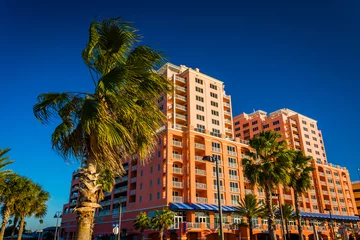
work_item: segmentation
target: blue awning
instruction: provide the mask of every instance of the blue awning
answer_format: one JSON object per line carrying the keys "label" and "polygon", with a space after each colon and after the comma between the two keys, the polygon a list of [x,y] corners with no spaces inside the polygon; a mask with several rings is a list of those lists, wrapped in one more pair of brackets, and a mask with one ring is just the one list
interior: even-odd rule
{"label": "blue awning", "polygon": [[194,208],[188,204],[184,203],[170,203],[169,206],[170,210],[194,210]]}
{"label": "blue awning", "polygon": [[[305,218],[313,218],[326,219],[330,219],[330,215],[328,214],[318,213],[300,212],[300,215]],[[360,220],[359,217],[355,216],[336,215],[335,215],[331,215],[332,219],[337,220],[354,221],[358,221]]]}
{"label": "blue awning", "polygon": [[[192,203],[194,204],[190,204],[195,208],[193,209],[199,210],[214,211],[218,211],[219,209],[217,205],[213,204],[206,204]],[[229,206],[222,206],[222,210],[225,212],[233,212],[237,211],[237,209],[233,207]]]}

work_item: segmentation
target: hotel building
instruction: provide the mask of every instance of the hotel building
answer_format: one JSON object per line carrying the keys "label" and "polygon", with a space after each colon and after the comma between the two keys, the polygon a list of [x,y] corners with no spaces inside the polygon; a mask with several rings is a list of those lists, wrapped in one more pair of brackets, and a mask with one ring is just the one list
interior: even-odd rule
{"label": "hotel building", "polygon": [[352,184],[353,192],[356,204],[356,209],[357,207],[358,212],[360,212],[360,181],[356,181],[352,182]]}
{"label": "hotel building", "polygon": [[[202,73],[197,69],[192,69],[182,65],[178,66],[167,63],[158,72],[174,83],[174,94],[165,95],[158,100],[159,107],[167,117],[168,123],[162,130],[162,136],[149,164],[143,165],[139,160],[124,164],[127,174],[121,178],[117,178],[112,192],[106,193],[105,198],[101,203],[102,207],[95,213],[94,236],[112,235],[112,224],[118,222],[120,205],[122,208],[122,233],[132,239],[139,239],[140,233],[133,229],[133,224],[140,211],[146,211],[152,218],[156,209],[170,208],[175,214],[174,224],[166,233],[167,237],[173,239],[217,239],[219,223],[217,203],[221,201],[223,205],[223,228],[227,239],[237,239],[241,231],[235,223],[240,223],[242,217],[236,211],[239,199],[244,198],[245,194],[254,193],[261,199],[265,199],[263,189],[250,187],[248,180],[243,175],[241,160],[249,148],[247,140],[263,129],[280,131],[292,147],[308,152],[309,148],[314,159],[315,170],[313,174],[314,186],[308,193],[302,196],[301,201],[303,216],[313,219],[325,219],[327,215],[325,209],[332,209],[332,214],[341,216],[334,216],[339,222],[343,220],[354,220],[353,215],[357,212],[347,169],[327,163],[321,132],[317,129],[315,121],[289,110],[281,110],[268,116],[260,111],[253,114],[241,114],[233,119],[231,97],[225,93],[223,82]],[[76,228],[76,216],[72,211],[76,205],[79,180],[74,172],[69,202],[64,205],[61,232],[64,239],[73,239]],[[220,197],[217,193],[215,167],[214,163],[203,160],[203,156],[215,156],[219,159]],[[266,220],[253,219],[258,236],[266,232]],[[292,191],[280,189],[281,201],[294,204]],[[306,224],[318,224],[317,228],[326,235],[327,227],[320,221],[306,221]],[[146,235],[149,239],[158,239],[157,232],[147,230]],[[307,236],[312,233],[312,227],[303,233]],[[308,131],[302,130],[305,120]],[[291,226],[292,232],[296,234],[296,226]],[[280,237],[280,225],[276,228]],[[312,136],[309,141],[305,135]],[[312,145],[306,148],[308,141]],[[275,197],[273,203],[278,204]]]}

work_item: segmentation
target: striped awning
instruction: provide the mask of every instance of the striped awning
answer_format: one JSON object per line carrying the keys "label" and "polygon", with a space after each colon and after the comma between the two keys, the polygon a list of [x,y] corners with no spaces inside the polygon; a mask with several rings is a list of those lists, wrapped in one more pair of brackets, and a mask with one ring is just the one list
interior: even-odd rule
{"label": "striped awning", "polygon": [[[214,211],[218,211],[219,209],[217,205],[213,204],[204,204],[195,203],[191,204],[195,210],[199,210]],[[222,210],[225,212],[233,212],[237,211],[237,209],[233,207],[229,206],[222,206]]]}
{"label": "striped awning", "polygon": [[188,204],[184,203],[170,203],[169,206],[170,210],[193,210],[194,208]]}
{"label": "striped awning", "polygon": [[[330,215],[328,214],[318,213],[300,212],[300,215],[305,218],[311,218],[326,219],[330,219]],[[360,221],[359,217],[358,216],[354,216],[336,215],[332,215],[331,218],[335,220],[355,221]]]}

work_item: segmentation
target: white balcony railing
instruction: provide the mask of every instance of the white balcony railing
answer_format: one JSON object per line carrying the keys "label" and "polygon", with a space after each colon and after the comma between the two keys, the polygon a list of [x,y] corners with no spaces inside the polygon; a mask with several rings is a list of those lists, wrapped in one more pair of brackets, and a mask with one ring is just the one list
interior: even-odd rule
{"label": "white balcony railing", "polygon": [[199,169],[195,169],[195,174],[200,175],[206,176],[206,170]]}
{"label": "white balcony railing", "polygon": [[183,182],[173,181],[173,187],[182,188],[183,188]]}
{"label": "white balcony railing", "polygon": [[183,159],[181,154],[179,154],[173,153],[173,158],[175,159],[182,160]]}
{"label": "white balcony railing", "polygon": [[228,151],[228,155],[235,156],[237,156],[237,153],[233,151]]}
{"label": "white balcony railing", "polygon": [[199,203],[206,203],[204,204],[208,203],[208,199],[203,197],[196,197],[196,202]]}
{"label": "white balcony railing", "polygon": [[182,147],[182,142],[173,140],[173,146],[177,146]]}
{"label": "white balcony railing", "polygon": [[230,179],[233,180],[239,180],[239,176],[235,175],[229,175]]}
{"label": "white balcony railing", "polygon": [[187,120],[187,117],[184,115],[180,114],[176,114],[176,118],[184,120]]}
{"label": "white balcony railing", "polygon": [[196,143],[195,144],[195,148],[201,149],[205,149],[205,145],[204,144]]}
{"label": "white balcony railing", "polygon": [[221,152],[221,148],[213,147],[212,146],[212,151],[215,152]]}
{"label": "white balcony railing", "polygon": [[[222,186],[220,186],[220,191],[224,191],[224,187]],[[213,190],[217,190],[217,185],[214,185],[213,188]]]}
{"label": "white balcony railing", "polygon": [[173,201],[176,202],[182,203],[183,201],[183,197],[181,196],[173,196]]}
{"label": "white balcony railing", "polygon": [[185,83],[186,81],[187,80],[181,77],[177,76],[174,78],[178,81]]}
{"label": "white balcony railing", "polygon": [[240,189],[238,188],[230,187],[230,192],[232,192],[239,193],[240,191]]}
{"label": "white balcony railing", "polygon": [[238,164],[236,163],[234,163],[230,162],[229,165],[229,167],[234,168],[238,168]]}
{"label": "white balcony railing", "polygon": [[183,169],[182,168],[174,167],[173,168],[173,172],[176,173],[182,174],[183,173]]}
{"label": "white balcony railing", "polygon": [[206,187],[207,185],[203,183],[196,183],[196,188],[199,189],[206,189]]}

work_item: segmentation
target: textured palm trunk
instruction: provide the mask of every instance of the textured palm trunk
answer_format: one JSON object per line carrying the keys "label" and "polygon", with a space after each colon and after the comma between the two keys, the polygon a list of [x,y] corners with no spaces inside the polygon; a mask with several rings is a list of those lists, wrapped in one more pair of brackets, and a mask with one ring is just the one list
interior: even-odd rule
{"label": "textured palm trunk", "polygon": [[10,216],[11,213],[9,208],[5,207],[3,214],[3,221],[1,225],[0,238],[0,240],[3,240],[4,235],[6,227],[6,225]]}
{"label": "textured palm trunk", "polygon": [[14,236],[15,235],[15,231],[17,227],[16,228],[19,219],[18,215],[15,215],[13,223],[13,226],[11,236]]}
{"label": "textured palm trunk", "polygon": [[79,190],[80,196],[78,206],[74,210],[79,214],[77,219],[78,223],[78,227],[76,236],[76,240],[92,240],[92,227],[94,219],[94,215],[96,208],[99,208],[100,206],[97,202],[97,192],[101,186],[97,183],[98,175],[96,172],[96,165],[94,159],[91,154],[88,154],[87,159],[87,167],[80,170],[80,186]]}
{"label": "textured palm trunk", "polygon": [[274,214],[272,206],[272,193],[270,188],[265,187],[264,190],[265,190],[266,200],[266,204],[268,211],[268,230],[270,238],[270,240],[276,240],[275,223],[274,225],[275,221]]}
{"label": "textured palm trunk", "polygon": [[163,240],[164,230],[165,229],[161,228],[159,234],[160,240]]}
{"label": "textured palm trunk", "polygon": [[253,240],[253,228],[252,219],[250,219],[249,222],[249,226],[250,240]]}
{"label": "textured palm trunk", "polygon": [[287,240],[290,240],[290,233],[288,227],[288,220],[287,219],[283,220],[285,221],[286,232],[287,236]]}
{"label": "textured palm trunk", "polygon": [[299,236],[299,240],[302,240],[303,238],[303,231],[301,223],[300,208],[299,206],[298,193],[297,191],[294,191],[294,195],[295,205],[296,215],[298,227]]}
{"label": "textured palm trunk", "polygon": [[21,240],[22,238],[22,234],[24,229],[25,217],[26,216],[21,216],[20,219],[20,223],[19,230],[17,238],[17,240]]}

